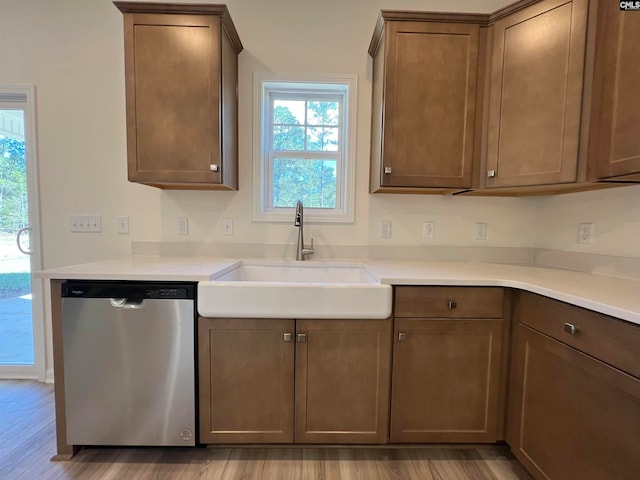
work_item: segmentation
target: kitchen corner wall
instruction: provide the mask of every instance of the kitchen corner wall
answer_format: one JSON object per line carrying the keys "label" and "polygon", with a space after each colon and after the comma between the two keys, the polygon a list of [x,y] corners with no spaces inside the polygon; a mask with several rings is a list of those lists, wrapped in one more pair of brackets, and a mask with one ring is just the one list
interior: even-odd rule
{"label": "kitchen corner wall", "polygon": [[[536,204],[536,214],[535,223],[538,227],[535,244],[537,248],[576,253],[626,257],[640,259],[640,185],[636,185],[596,191],[554,196],[538,197]],[[578,223],[594,223],[594,241],[591,245],[577,244]]]}
{"label": "kitchen corner wall", "polygon": [[[255,71],[358,74],[358,86],[355,224],[307,226],[307,234],[315,237],[318,250],[324,245],[423,247],[438,246],[487,247],[533,247],[576,250],[577,222],[596,222],[596,243],[579,251],[639,257],[639,186],[611,191],[538,198],[488,198],[403,195],[372,195],[368,193],[371,84],[371,60],[366,52],[380,8],[416,10],[490,12],[512,2],[508,0],[386,0],[325,0],[230,0],[226,2],[245,48],[239,59],[239,152],[240,190],[236,192],[212,191],[164,191],[127,182],[122,15],[109,0],[0,0],[0,84],[36,84],[43,266],[47,268],[130,254],[132,242],[190,242],[201,244],[294,244],[296,232],[292,224],[252,223],[252,76]],[[102,214],[103,233],[69,233],[69,214]],[[130,216],[130,235],[116,234],[116,216]],[[176,216],[189,217],[189,236],[176,236]],[[426,241],[421,238],[422,222],[435,221],[435,239]],[[379,239],[379,221],[392,220],[392,239]],[[488,224],[487,241],[474,241],[475,222]],[[223,217],[233,217],[234,235],[222,236],[220,224]]]}

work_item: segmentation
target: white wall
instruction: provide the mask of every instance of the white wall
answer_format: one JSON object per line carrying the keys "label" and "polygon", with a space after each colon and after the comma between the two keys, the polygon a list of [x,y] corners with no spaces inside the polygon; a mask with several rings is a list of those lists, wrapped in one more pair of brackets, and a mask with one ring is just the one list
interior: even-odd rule
{"label": "white wall", "polygon": [[[539,197],[537,205],[537,217],[535,222],[538,227],[535,247],[582,253],[640,258],[640,185],[596,191],[554,196]],[[594,239],[591,245],[577,244],[578,223],[594,223]]]}
{"label": "white wall", "polygon": [[[347,73],[358,75],[356,222],[348,225],[309,225],[307,231],[315,237],[319,249],[324,244],[356,245],[533,247],[575,249],[575,231],[580,220],[596,222],[597,241],[589,251],[640,257],[634,238],[638,238],[638,188],[544,198],[472,198],[407,195],[372,195],[368,193],[371,63],[367,50],[379,9],[384,8],[416,10],[488,12],[507,4],[510,0],[349,0],[226,0],[244,47],[239,64],[240,156],[240,190],[236,192],[196,191],[164,191],[127,182],[122,16],[109,0],[0,0],[0,84],[36,84],[37,96],[43,255],[45,268],[129,254],[131,242],[159,242],[294,243],[296,232],[292,225],[253,223],[251,219],[252,109],[252,75],[254,71]],[[75,213],[102,213],[104,231],[100,234],[71,234],[68,230],[68,215]],[[176,236],[175,223],[178,215],[190,217],[190,236]],[[379,239],[378,224],[381,219],[393,220],[393,237],[387,240]],[[421,239],[422,221],[436,221],[436,238],[428,242]],[[117,235],[115,218],[120,215],[129,215],[131,235]],[[485,243],[473,240],[474,223],[487,222],[489,235]],[[220,218],[233,217],[235,231],[233,236],[221,236]]]}

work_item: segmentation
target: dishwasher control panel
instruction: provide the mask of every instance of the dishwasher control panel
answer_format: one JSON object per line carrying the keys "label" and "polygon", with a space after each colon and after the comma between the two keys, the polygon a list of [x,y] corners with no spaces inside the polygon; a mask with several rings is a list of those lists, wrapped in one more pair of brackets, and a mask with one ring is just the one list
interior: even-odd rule
{"label": "dishwasher control panel", "polygon": [[123,298],[146,299],[195,299],[195,283],[142,282],[130,281],[132,282],[94,281],[68,281],[62,284],[62,298]]}

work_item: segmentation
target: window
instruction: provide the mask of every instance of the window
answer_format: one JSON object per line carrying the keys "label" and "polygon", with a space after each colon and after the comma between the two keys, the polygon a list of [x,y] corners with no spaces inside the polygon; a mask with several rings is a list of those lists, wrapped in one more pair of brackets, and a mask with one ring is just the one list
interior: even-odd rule
{"label": "window", "polygon": [[298,198],[302,200],[305,207],[305,219],[320,222],[353,222],[353,193],[355,152],[354,143],[355,90],[356,76],[315,76],[311,79],[289,76],[285,78],[272,74],[256,74],[254,79],[255,95],[255,121],[254,220],[265,221],[290,221]]}

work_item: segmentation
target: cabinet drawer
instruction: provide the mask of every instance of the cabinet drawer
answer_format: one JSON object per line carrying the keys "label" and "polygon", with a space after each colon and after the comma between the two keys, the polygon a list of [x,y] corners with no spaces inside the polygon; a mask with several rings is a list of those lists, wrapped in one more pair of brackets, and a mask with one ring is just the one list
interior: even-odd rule
{"label": "cabinet drawer", "polygon": [[[519,297],[515,304],[515,318],[520,322],[547,335],[611,365],[640,379],[640,327],[602,314],[527,292],[520,292]],[[571,326],[575,327],[574,334],[570,333]]]}
{"label": "cabinet drawer", "polygon": [[504,290],[499,287],[459,287],[401,286],[395,288],[395,302],[394,313],[395,317],[460,318],[502,318],[503,312],[503,306]]}

